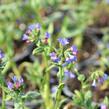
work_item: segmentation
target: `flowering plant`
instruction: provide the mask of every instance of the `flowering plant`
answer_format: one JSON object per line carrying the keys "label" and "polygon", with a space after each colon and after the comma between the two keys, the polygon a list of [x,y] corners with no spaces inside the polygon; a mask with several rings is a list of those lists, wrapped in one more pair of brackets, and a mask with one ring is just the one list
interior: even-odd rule
{"label": "flowering plant", "polygon": [[[15,74],[16,75],[11,77],[11,80],[7,81],[6,81],[2,78],[2,80],[0,84],[2,88],[3,97],[2,102],[2,109],[6,109],[5,101],[12,100],[14,101],[14,108],[17,109],[19,108],[24,109],[28,109],[25,105],[26,100],[34,98],[41,98],[43,102],[43,106],[41,106],[45,109],[60,109],[63,98],[65,99],[62,95],[62,93],[65,87],[67,79],[74,79],[79,81],[80,85],[80,90],[74,90],[73,95],[72,103],[76,106],[87,109],[97,109],[99,105],[93,102],[93,94],[91,90],[91,88],[97,89],[96,88],[98,87],[106,81],[108,81],[108,75],[104,73],[99,73],[97,72],[98,70],[92,73],[89,78],[86,78],[84,74],[82,74],[77,70],[76,63],[78,60],[78,50],[76,46],[74,45],[70,45],[70,41],[66,38],[60,37],[56,40],[56,44],[53,44],[52,35],[49,31],[44,32],[43,29],[39,23],[29,25],[22,37],[23,42],[29,44],[34,44],[35,47],[32,51],[32,56],[35,56],[35,59],[32,64],[30,64],[26,63],[27,67],[28,65],[27,72],[30,72],[30,78],[32,78],[37,85],[39,89],[40,90],[34,91],[24,92],[25,88],[25,80],[17,74],[19,74],[19,72],[15,70],[17,69],[15,65],[12,64],[13,70]],[[51,87],[51,82],[55,81],[50,76],[54,69],[58,70],[54,73],[56,74],[58,79],[57,86],[58,87]],[[108,99],[106,96],[100,106],[101,108],[102,109],[107,109],[108,103]],[[5,77],[4,76],[4,75],[7,70],[6,68],[7,64],[1,69],[2,73],[1,77]],[[0,50],[0,62],[3,63],[3,58],[5,57],[4,53]],[[2,63],[1,66],[3,66]],[[83,93],[86,92],[85,94]]]}

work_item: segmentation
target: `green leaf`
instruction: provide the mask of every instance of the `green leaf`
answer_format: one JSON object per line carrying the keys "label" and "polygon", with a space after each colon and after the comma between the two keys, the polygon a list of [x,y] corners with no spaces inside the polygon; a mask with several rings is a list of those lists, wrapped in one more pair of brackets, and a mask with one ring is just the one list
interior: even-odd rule
{"label": "green leaf", "polygon": [[62,83],[58,86],[58,90],[64,89],[63,88],[65,84],[63,83]]}
{"label": "green leaf", "polygon": [[75,94],[77,98],[78,96],[78,99],[82,100],[83,98],[81,92],[80,92],[77,90],[75,90]]}
{"label": "green leaf", "polygon": [[0,86],[4,85],[5,81],[3,75],[0,74]]}
{"label": "green leaf", "polygon": [[85,82],[82,86],[83,89],[85,89],[89,87],[90,85],[86,83]]}
{"label": "green leaf", "polygon": [[3,70],[4,66],[5,68],[6,63],[2,62],[4,63],[0,63],[0,71]]}
{"label": "green leaf", "polygon": [[36,54],[42,53],[44,50],[44,48],[43,47],[39,47],[33,50],[33,55]]}
{"label": "green leaf", "polygon": [[8,94],[7,96],[6,94],[5,101],[9,101],[12,97]]}
{"label": "green leaf", "polygon": [[23,96],[21,97],[24,99],[33,99],[40,96],[40,93],[35,91],[30,91]]}
{"label": "green leaf", "polygon": [[83,105],[84,97],[82,93],[77,90],[75,90],[75,94],[73,96],[73,101],[75,104],[80,106]]}
{"label": "green leaf", "polygon": [[107,105],[108,107],[109,103],[109,98],[106,96],[103,101],[103,103]]}
{"label": "green leaf", "polygon": [[53,23],[50,23],[48,29],[48,31],[51,35],[53,32],[54,28],[53,27]]}
{"label": "green leaf", "polygon": [[85,80],[85,76],[82,74],[81,73],[78,77],[78,80],[83,82]]}
{"label": "green leaf", "polygon": [[85,100],[87,100],[91,98],[92,96],[92,95],[91,91],[87,91],[84,95],[85,95]]}
{"label": "green leaf", "polygon": [[7,94],[11,93],[15,93],[14,92],[10,90],[6,87],[3,87],[3,89]]}

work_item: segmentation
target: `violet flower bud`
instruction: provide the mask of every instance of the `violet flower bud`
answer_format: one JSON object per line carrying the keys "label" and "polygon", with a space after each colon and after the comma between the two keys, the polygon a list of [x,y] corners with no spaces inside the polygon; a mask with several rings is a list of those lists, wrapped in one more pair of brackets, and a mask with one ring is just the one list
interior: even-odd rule
{"label": "violet flower bud", "polygon": [[12,82],[9,82],[7,83],[8,89],[12,90],[12,89],[14,86]]}
{"label": "violet flower bud", "polygon": [[65,77],[66,78],[75,78],[76,77],[75,74],[68,70],[66,70],[64,71]]}
{"label": "violet flower bud", "polygon": [[49,36],[51,36],[49,32],[47,32],[45,34],[45,38],[47,39],[51,37]]}
{"label": "violet flower bud", "polygon": [[38,23],[34,24],[32,24],[28,26],[28,30],[32,30],[31,31],[35,30],[35,29],[39,31],[41,29],[41,25]]}
{"label": "violet flower bud", "polygon": [[68,41],[66,38],[58,38],[59,43],[60,43],[64,46],[70,43]]}
{"label": "violet flower bud", "polygon": [[104,74],[102,78],[101,76],[98,80],[99,83],[103,84],[104,81],[108,79],[108,75],[106,74]]}
{"label": "violet flower bud", "polygon": [[77,55],[77,53],[78,51],[76,46],[74,45],[73,44],[70,48],[70,50],[71,50],[73,55]]}
{"label": "violet flower bud", "polygon": [[4,58],[4,52],[3,54],[2,50],[0,50],[0,59]]}
{"label": "violet flower bud", "polygon": [[22,40],[24,41],[28,40],[28,35],[24,34],[23,35]]}
{"label": "violet flower bud", "polygon": [[41,27],[40,23],[36,23],[35,26],[38,31],[42,28]]}
{"label": "violet flower bud", "polygon": [[50,53],[51,60],[53,60],[55,62],[59,62],[60,60],[56,55],[56,54],[57,53],[54,52]]}
{"label": "violet flower bud", "polygon": [[32,30],[31,31],[35,29],[36,25],[34,24],[32,24],[28,26],[28,30]]}
{"label": "violet flower bud", "polygon": [[65,62],[69,64],[72,62],[76,62],[77,61],[77,57],[72,55],[70,57],[66,58]]}

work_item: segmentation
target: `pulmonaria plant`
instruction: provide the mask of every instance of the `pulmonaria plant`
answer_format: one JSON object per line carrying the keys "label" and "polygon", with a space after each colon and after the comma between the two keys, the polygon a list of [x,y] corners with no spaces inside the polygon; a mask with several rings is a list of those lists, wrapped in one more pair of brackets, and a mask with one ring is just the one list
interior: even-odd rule
{"label": "pulmonaria plant", "polygon": [[21,77],[13,76],[11,79],[11,81],[8,81],[7,84],[8,91],[6,91],[6,94],[5,101],[10,100],[10,99],[13,100],[14,104],[14,109],[27,109],[27,107],[25,105],[25,101],[27,101],[29,99],[33,98],[33,99],[40,96],[40,94],[36,91],[30,91],[26,93],[24,93],[24,79]]}
{"label": "pulmonaria plant", "polygon": [[76,61],[77,63],[77,55],[78,51],[76,46],[74,45],[73,45],[69,48],[66,49],[66,45],[70,44],[69,43],[67,39],[65,38],[58,38],[58,42],[60,43],[60,47],[56,49],[54,49],[54,51],[50,53],[50,58],[53,62],[55,66],[56,65],[59,69],[59,71],[57,75],[58,75],[59,79],[59,87],[57,89],[56,98],[56,102],[55,109],[58,109],[60,104],[60,100],[62,88],[64,87],[64,85],[63,81],[69,78],[75,78],[75,74],[74,74],[70,71],[67,69],[71,69],[72,71],[73,66],[75,63]]}
{"label": "pulmonaria plant", "polygon": [[7,90],[6,93],[5,101],[10,100],[10,99],[14,101],[14,109],[20,109],[18,108],[22,109],[27,107],[25,107],[25,102],[24,104],[26,97],[25,99],[25,95],[23,91],[24,87],[24,81],[22,77],[13,76],[10,81],[7,82],[7,86],[8,90],[7,88],[8,92]]}
{"label": "pulmonaria plant", "polygon": [[[64,88],[64,84],[63,82],[66,75],[66,73],[69,79],[69,77],[73,78],[76,76],[72,73],[71,72],[74,65],[77,60],[77,55],[78,51],[76,46],[74,45],[68,48],[65,46],[69,44],[69,41],[65,38],[61,38],[63,37],[58,38],[57,41],[59,46],[58,48],[55,44],[53,45],[51,41],[51,35],[48,30],[44,33],[42,33],[41,29],[43,29],[39,23],[35,23],[37,24],[33,24],[28,27],[24,35],[22,40],[24,40],[30,42],[34,42],[36,44],[36,48],[33,50],[33,54],[40,54],[42,55],[44,59],[43,63],[45,66],[45,74],[43,78],[44,81],[42,87],[44,88],[41,88],[43,93],[42,95],[44,99],[45,107],[47,109],[51,109],[53,108],[58,109],[60,104],[61,98],[61,94],[63,86]],[[59,85],[57,89],[57,93],[55,98],[55,102],[56,104],[54,108],[53,104],[53,101],[49,98],[51,98],[49,82],[50,80],[49,73],[53,67],[57,67],[59,70],[58,74],[57,74],[59,81]],[[68,68],[68,70],[70,71],[66,72]],[[45,37],[42,37],[43,36]],[[49,105],[50,104],[52,105]]]}

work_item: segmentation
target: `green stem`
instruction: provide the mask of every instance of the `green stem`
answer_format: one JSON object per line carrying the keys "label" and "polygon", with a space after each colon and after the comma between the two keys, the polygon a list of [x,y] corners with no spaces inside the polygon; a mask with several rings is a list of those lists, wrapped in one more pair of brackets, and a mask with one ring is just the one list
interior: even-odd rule
{"label": "green stem", "polygon": [[[61,85],[63,84],[62,79],[63,81],[63,77],[64,73],[63,75],[63,70],[62,66],[59,66],[59,70],[58,74],[59,80],[59,85],[56,96],[56,102],[55,109],[59,109],[60,107],[61,95],[62,89]],[[61,47],[61,52],[63,59],[62,57],[60,65],[63,65],[61,63],[63,62],[64,58],[64,49],[62,45]]]}
{"label": "green stem", "polygon": [[5,102],[5,93],[3,89],[3,85],[2,88],[2,109],[6,109]]}
{"label": "green stem", "polygon": [[52,65],[46,69],[46,72],[50,71],[51,69],[55,67],[55,65]]}
{"label": "green stem", "polygon": [[[61,97],[62,88],[58,88],[58,90],[56,96],[56,102],[55,109],[59,109],[60,105]],[[59,67],[59,87],[63,82],[62,83],[63,75],[62,67]]]}
{"label": "green stem", "polygon": [[1,73],[4,75],[5,73],[6,75],[6,73],[9,69],[11,66],[11,61],[8,61],[6,65],[5,66],[5,67]]}
{"label": "green stem", "polygon": [[79,73],[77,69],[74,69],[75,72],[78,77],[79,75]]}
{"label": "green stem", "polygon": [[[50,82],[49,84],[50,80],[50,74],[49,69],[47,70],[45,70],[45,79],[44,90],[43,94],[44,93],[43,95],[46,109],[53,109],[53,104],[52,99],[50,95]],[[46,55],[45,57],[44,55],[44,60],[46,67],[44,68],[47,68],[48,64]]]}

